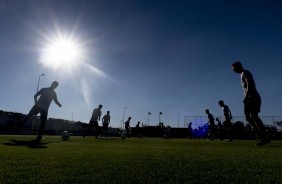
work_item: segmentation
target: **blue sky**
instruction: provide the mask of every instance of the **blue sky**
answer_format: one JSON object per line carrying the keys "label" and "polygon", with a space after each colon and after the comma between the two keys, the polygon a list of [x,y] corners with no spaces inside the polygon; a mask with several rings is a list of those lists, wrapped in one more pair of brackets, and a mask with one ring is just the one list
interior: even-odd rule
{"label": "blue sky", "polygon": [[[161,119],[166,125],[177,126],[178,118],[182,126],[184,116],[204,115],[207,108],[215,115],[223,115],[217,102],[222,98],[230,108],[234,116],[243,116],[243,92],[240,83],[240,76],[232,71],[231,65],[235,60],[240,60],[245,68],[250,70],[253,74],[262,99],[261,115],[268,116],[277,116],[282,115],[280,107],[282,103],[282,74],[281,70],[282,46],[282,2],[276,1],[248,0],[236,0],[224,1],[218,0],[208,1],[196,0],[190,1],[156,0],[152,1],[128,0],[113,1],[105,0],[72,0],[26,0],[18,1],[2,0],[0,4],[0,80],[1,84],[0,93],[0,110],[28,113],[33,104],[33,97],[35,93],[39,76],[44,73],[40,81],[40,87],[49,87],[52,81],[56,80],[61,84],[56,90],[58,98],[62,105],[61,109],[52,103],[49,112],[49,117],[60,118],[84,122],[88,122],[92,112],[99,104],[103,104],[102,114],[106,114],[107,109],[111,111],[112,121],[111,126],[118,127],[121,123],[125,106],[125,118],[132,116],[132,126],[139,121],[146,123],[148,111],[152,113],[150,117],[150,125],[156,125],[159,119],[159,112],[163,112]],[[46,67],[41,61],[42,51],[48,42],[58,35],[64,35],[72,38],[80,45],[83,52],[83,56],[80,61],[72,67],[63,66],[59,68]]]}

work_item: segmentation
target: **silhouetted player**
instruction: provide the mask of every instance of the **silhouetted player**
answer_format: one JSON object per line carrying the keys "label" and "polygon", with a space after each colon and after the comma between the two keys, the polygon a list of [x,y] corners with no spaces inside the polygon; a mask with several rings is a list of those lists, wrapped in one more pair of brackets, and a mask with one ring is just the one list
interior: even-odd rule
{"label": "silhouetted player", "polygon": [[231,112],[228,106],[224,104],[224,101],[222,100],[221,99],[218,103],[221,108],[222,106],[222,110],[224,114],[225,120],[223,123],[224,126],[226,130],[228,142],[232,142],[233,139],[232,134],[232,121],[231,123],[232,116]]}
{"label": "silhouetted player", "polygon": [[215,136],[215,124],[213,115],[210,113],[208,109],[205,110],[205,111],[208,116],[208,123],[209,127],[208,125],[209,131],[209,138],[210,140],[214,140]]}
{"label": "silhouetted player", "polygon": [[135,127],[137,136],[138,138],[142,138],[143,137],[142,133],[140,129],[140,121],[138,121]]}
{"label": "silhouetted player", "polygon": [[193,138],[193,133],[192,122],[190,122],[188,126],[188,138]]}
{"label": "silhouetted player", "polygon": [[107,114],[103,116],[102,120],[103,128],[103,133],[106,137],[107,135],[108,128],[110,121],[110,111],[107,111]]}
{"label": "silhouetted player", "polygon": [[[23,126],[27,121],[29,119],[33,116],[38,114],[39,112],[40,114],[40,119],[41,121],[40,126],[38,130],[38,133],[36,141],[40,142],[40,141],[42,138],[42,136],[45,125],[46,119],[47,121],[48,111],[49,107],[52,101],[53,100],[60,108],[61,106],[61,105],[57,99],[57,96],[55,91],[53,90],[59,85],[57,81],[54,81],[49,88],[43,88],[34,95],[34,98],[35,104],[32,108],[28,114],[21,122],[21,126]],[[40,96],[39,99],[38,98],[37,100],[38,96]]]}
{"label": "silhouetted player", "polygon": [[241,83],[243,88],[244,94],[244,101],[243,99],[244,107],[244,111],[246,118],[246,119],[253,127],[257,133],[261,141],[257,143],[258,146],[262,146],[270,142],[270,140],[267,135],[266,133],[266,129],[261,119],[259,118],[258,113],[260,112],[261,100],[260,96],[257,90],[256,91],[256,86],[252,75],[250,71],[244,69],[242,65],[238,60],[237,62],[233,63],[232,66],[233,71],[237,73],[241,74]]}
{"label": "silhouetted player", "polygon": [[95,137],[98,138],[100,131],[98,121],[100,121],[101,115],[101,110],[103,106],[100,104],[97,109],[96,107],[93,111],[92,116],[89,123],[84,136],[83,137],[94,128],[95,128]]}
{"label": "silhouetted player", "polygon": [[125,122],[126,136],[129,137],[130,137],[130,122],[131,118],[130,116],[126,122]]}
{"label": "silhouetted player", "polygon": [[224,128],[220,120],[219,119],[219,118],[214,119],[216,120],[218,129],[218,135],[221,141],[222,140],[224,139],[224,131],[225,133]]}

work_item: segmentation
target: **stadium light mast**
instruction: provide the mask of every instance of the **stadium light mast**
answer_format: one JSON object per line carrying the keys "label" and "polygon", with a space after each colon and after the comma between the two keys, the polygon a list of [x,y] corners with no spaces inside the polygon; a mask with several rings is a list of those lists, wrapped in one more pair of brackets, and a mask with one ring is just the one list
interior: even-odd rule
{"label": "stadium light mast", "polygon": [[127,107],[125,105],[123,113],[123,126],[122,126],[124,129],[124,122],[125,114],[125,110]]}
{"label": "stadium light mast", "polygon": [[162,112],[159,112],[159,123],[161,123],[161,118]]}
{"label": "stadium light mast", "polygon": [[39,75],[39,76],[37,88],[37,93],[39,89],[40,77],[45,75],[46,74],[43,74]]}
{"label": "stadium light mast", "polygon": [[[36,93],[38,93],[40,81],[41,76],[44,76],[46,74],[43,74],[39,75],[39,77],[37,87]],[[34,130],[34,121],[32,121],[32,133],[35,133],[33,132]],[[37,126],[38,128],[38,124],[39,124],[37,121]]]}
{"label": "stadium light mast", "polygon": [[148,112],[148,116],[147,121],[149,127],[149,124],[151,112]]}

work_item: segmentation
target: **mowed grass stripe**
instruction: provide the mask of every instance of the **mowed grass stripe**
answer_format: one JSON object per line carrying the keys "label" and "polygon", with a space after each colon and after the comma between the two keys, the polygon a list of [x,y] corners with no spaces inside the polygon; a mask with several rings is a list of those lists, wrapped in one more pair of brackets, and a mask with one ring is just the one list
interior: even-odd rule
{"label": "mowed grass stripe", "polygon": [[259,147],[255,146],[256,141],[242,141],[236,140],[230,143],[222,141],[211,141],[201,140],[179,139],[145,138],[141,139],[133,138],[123,140],[119,138],[99,139],[92,137],[85,138],[72,136],[69,141],[64,141],[58,136],[45,136],[46,139],[38,147],[29,142],[36,137],[32,136],[6,136],[0,136],[0,156],[1,160],[0,165],[0,183],[123,183],[224,183],[282,183],[282,141],[274,141],[270,144],[263,147]]}

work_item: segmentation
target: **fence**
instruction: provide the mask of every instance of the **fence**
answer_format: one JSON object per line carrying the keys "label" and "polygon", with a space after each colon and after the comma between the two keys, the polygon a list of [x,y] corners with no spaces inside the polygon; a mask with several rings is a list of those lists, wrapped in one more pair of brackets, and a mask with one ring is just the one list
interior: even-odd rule
{"label": "fence", "polygon": [[[204,126],[208,121],[207,116],[184,116],[184,128],[187,128],[190,122],[192,122],[192,129],[197,128],[200,126]],[[282,129],[282,116],[260,116],[260,117],[266,126],[273,126],[277,128],[280,132]],[[238,121],[243,122],[245,126],[247,123],[245,117],[246,116],[233,116],[232,123],[234,123]],[[224,116],[214,116],[215,120],[217,117],[222,123],[224,120]],[[216,120],[215,123],[217,124]]]}

